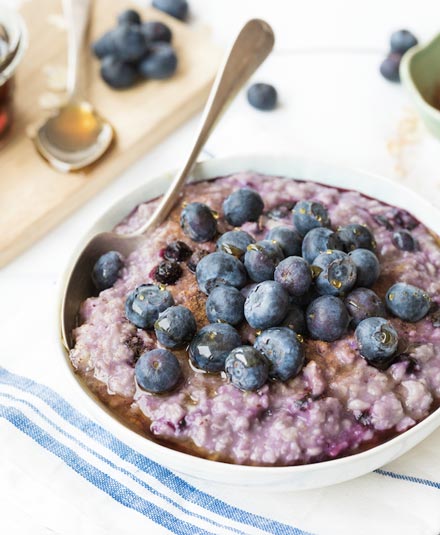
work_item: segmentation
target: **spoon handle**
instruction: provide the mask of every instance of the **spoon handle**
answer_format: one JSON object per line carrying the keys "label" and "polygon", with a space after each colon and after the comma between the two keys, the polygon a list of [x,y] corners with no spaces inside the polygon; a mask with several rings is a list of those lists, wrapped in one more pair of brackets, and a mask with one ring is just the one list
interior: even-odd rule
{"label": "spoon handle", "polygon": [[210,93],[202,118],[200,127],[193,146],[186,162],[176,176],[152,216],[145,225],[136,231],[135,235],[139,235],[161,223],[166,217],[174,205],[186,180],[192,169],[200,152],[210,135],[222,113],[244,84],[266,58],[274,46],[274,35],[270,26],[264,20],[254,19],[247,22],[241,30],[223,64],[218,72]]}

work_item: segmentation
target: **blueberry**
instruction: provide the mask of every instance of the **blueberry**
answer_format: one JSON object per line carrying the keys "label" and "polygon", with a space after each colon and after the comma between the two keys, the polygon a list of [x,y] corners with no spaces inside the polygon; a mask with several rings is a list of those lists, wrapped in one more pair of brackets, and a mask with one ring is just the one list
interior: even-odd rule
{"label": "blueberry", "polygon": [[251,235],[246,232],[242,230],[235,230],[233,231],[229,231],[225,233],[218,239],[216,247],[218,251],[221,251],[230,254],[239,258],[243,257],[247,249],[248,245],[255,243],[255,239]]}
{"label": "blueberry", "polygon": [[193,273],[197,272],[196,271],[197,266],[201,259],[210,254],[207,250],[203,249],[199,249],[194,252],[188,260],[187,265],[189,270]]}
{"label": "blueberry", "polygon": [[164,12],[176,18],[181,20],[185,20],[187,16],[188,12],[188,4],[186,0],[153,0],[152,4],[155,8]]}
{"label": "blueberry", "polygon": [[382,62],[380,65],[380,72],[384,78],[390,81],[395,82],[400,82],[400,73],[399,71],[401,59],[401,55],[397,53],[390,53]]}
{"label": "blueberry", "polygon": [[239,290],[230,286],[217,286],[211,291],[206,302],[206,312],[208,319],[211,323],[218,323],[216,322],[228,323],[235,326],[241,323],[244,318],[244,306],[245,298]]}
{"label": "blueberry", "polygon": [[105,56],[101,63],[100,73],[103,80],[111,87],[117,89],[123,89],[131,87],[137,82],[137,73],[135,68],[132,64],[124,62],[112,56]]}
{"label": "blueberry", "polygon": [[135,367],[135,375],[137,383],[140,388],[152,393],[161,393],[168,392],[174,388],[182,377],[182,373],[179,362],[173,353],[165,349],[154,349],[141,355],[137,361]]}
{"label": "blueberry", "polygon": [[326,227],[330,226],[330,222],[327,210],[322,204],[312,201],[302,200],[296,204],[293,210],[293,222],[296,228],[301,235],[304,236],[311,230],[318,227]]}
{"label": "blueberry", "polygon": [[276,327],[264,331],[258,336],[254,344],[254,348],[261,352],[269,362],[269,377],[273,379],[278,379],[282,381],[286,381],[297,375],[301,370],[304,364],[304,349],[295,332],[286,327]]}
{"label": "blueberry", "polygon": [[403,320],[411,322],[416,322],[423,318],[428,312],[431,306],[431,299],[425,291],[415,286],[405,283],[395,283],[388,291],[385,299],[388,310],[396,316]]}
{"label": "blueberry", "polygon": [[95,56],[100,59],[104,58],[105,56],[114,55],[116,51],[114,41],[114,30],[110,30],[104,34],[92,44],[92,50]]}
{"label": "blueberry", "polygon": [[125,307],[125,313],[128,320],[136,326],[143,329],[149,329],[153,328],[155,322],[158,318],[159,314],[169,307],[175,304],[172,294],[168,291],[153,284],[146,284],[138,287],[127,296]]}
{"label": "blueberry", "polygon": [[404,251],[412,252],[417,249],[417,243],[410,232],[407,230],[399,230],[394,233],[392,238],[392,242],[397,249]]}
{"label": "blueberry", "polygon": [[145,37],[141,31],[138,25],[120,25],[114,31],[114,38],[115,54],[120,60],[128,62],[137,61],[143,57],[147,51],[147,42]]}
{"label": "blueberry", "polygon": [[191,249],[185,242],[177,240],[172,242],[166,246],[164,253],[164,257],[168,260],[173,260],[171,261],[179,262],[187,259],[191,257],[192,253]]}
{"label": "blueberry", "polygon": [[223,212],[228,223],[234,226],[240,226],[247,222],[256,222],[264,210],[264,203],[258,192],[250,188],[241,188],[228,196],[223,203]]}
{"label": "blueberry", "polygon": [[184,207],[181,214],[180,223],[184,233],[194,241],[199,242],[206,242],[212,240],[215,236],[217,232],[217,222],[210,208],[205,204],[197,202],[193,202]]}
{"label": "blueberry", "polygon": [[234,256],[220,252],[216,252],[207,255],[198,262],[196,269],[196,277],[200,290],[208,295],[212,289],[217,286],[224,285],[232,286],[236,288],[242,288],[246,283],[247,278],[245,269],[242,263]]}
{"label": "blueberry", "polygon": [[225,371],[228,378],[233,385],[241,390],[252,391],[259,389],[265,384],[268,378],[268,374],[269,364],[265,357],[257,350],[250,346],[243,346],[233,349],[229,354],[225,363]]}
{"label": "blueberry", "polygon": [[165,42],[171,42],[172,37],[172,33],[169,27],[165,24],[161,22],[157,21],[150,21],[144,22],[141,26],[141,30],[144,35],[149,42],[158,42],[156,41]]}
{"label": "blueberry", "polygon": [[225,323],[219,323],[217,324],[209,324],[204,327],[195,335],[190,344],[188,350],[191,361],[198,368],[208,372],[219,372],[224,371],[225,361],[231,350],[241,345],[241,339],[239,334],[236,329],[230,325]]}
{"label": "blueberry", "polygon": [[288,310],[287,314],[283,320],[280,324],[280,326],[288,327],[290,329],[294,331],[298,334],[304,335],[306,332],[306,325],[304,313],[302,309],[298,305],[291,303]]}
{"label": "blueberry", "polygon": [[117,20],[118,24],[121,25],[125,24],[132,25],[132,24],[137,25],[141,24],[141,18],[138,12],[132,9],[127,9],[118,15]]}
{"label": "blueberry", "polygon": [[155,332],[159,343],[168,348],[181,348],[191,341],[197,330],[196,322],[192,313],[189,309],[181,305],[177,305],[168,308],[159,314],[159,316],[154,325]]}
{"label": "blueberry", "polygon": [[247,91],[247,98],[250,105],[257,109],[264,111],[268,111],[272,110],[276,107],[277,103],[277,91],[272,85],[264,83],[255,83],[250,86]]}
{"label": "blueberry", "polygon": [[309,231],[304,237],[302,245],[302,255],[305,260],[311,264],[318,255],[328,250],[342,250],[343,247],[337,233],[333,232],[331,229],[323,227],[318,227]]}
{"label": "blueberry", "polygon": [[154,279],[158,282],[162,284],[174,284],[181,277],[182,273],[182,269],[178,263],[174,261],[164,260],[155,268],[154,275]]}
{"label": "blueberry", "polygon": [[287,292],[282,285],[274,281],[264,281],[256,286],[249,294],[245,301],[244,312],[247,321],[254,329],[266,329],[280,324],[287,314],[289,307],[289,297]]}
{"label": "blueberry", "polygon": [[173,48],[169,43],[161,42],[153,42],[148,48],[148,54],[139,62],[138,67],[139,74],[144,78],[151,79],[166,79],[172,76],[176,71],[178,62],[176,54]]}
{"label": "blueberry", "polygon": [[119,252],[115,251],[109,251],[100,257],[95,264],[92,271],[92,280],[96,288],[100,291],[111,287],[117,280],[119,272],[123,265],[123,261]]}
{"label": "blueberry", "polygon": [[325,295],[320,297],[312,302],[308,307],[306,311],[306,317],[307,327],[312,337],[316,339],[331,342],[341,338],[348,326],[350,319],[349,315],[342,301],[337,297],[329,295]]}
{"label": "blueberry", "polygon": [[389,364],[397,349],[398,341],[398,336],[396,331],[389,321],[380,317],[370,317],[360,322],[356,329],[355,334],[359,348],[360,353],[370,364],[377,365],[381,367]]}
{"label": "blueberry", "polygon": [[275,220],[281,220],[286,218],[290,216],[293,208],[295,204],[293,201],[289,203],[283,203],[275,206],[269,210],[266,214],[268,218]]}
{"label": "blueberry", "polygon": [[244,257],[244,264],[250,278],[256,282],[261,282],[269,279],[273,279],[276,266],[277,266],[284,257],[282,250],[278,244],[268,240],[263,240],[253,244],[249,245]]}
{"label": "blueberry", "polygon": [[348,294],[344,301],[344,303],[351,317],[351,324],[355,327],[363,320],[370,317],[386,317],[386,309],[384,304],[373,290],[366,288],[357,288]]}
{"label": "blueberry", "polygon": [[294,296],[290,295],[290,301],[292,305],[296,305],[302,308],[306,308],[309,304],[320,296],[317,291],[313,284],[308,291],[304,294],[300,296]]}
{"label": "blueberry", "polygon": [[391,51],[395,53],[403,54],[407,51],[414,46],[418,45],[418,40],[409,30],[404,29],[395,32],[391,35],[390,42]]}
{"label": "blueberry", "polygon": [[357,272],[355,264],[347,254],[343,256],[325,253],[323,253],[314,260],[314,265],[322,269],[315,281],[316,287],[319,293],[323,295],[328,295],[341,296],[353,288],[356,282]]}
{"label": "blueberry", "polygon": [[299,296],[307,293],[312,283],[312,275],[309,264],[302,258],[297,256],[290,256],[279,263],[276,268],[274,274],[274,279],[279,283],[293,296]]}
{"label": "blueberry", "polygon": [[367,249],[356,249],[348,254],[355,265],[357,270],[357,276],[356,285],[360,287],[371,287],[377,280],[380,274],[380,264],[376,255],[371,251]]}
{"label": "blueberry", "polygon": [[279,226],[271,229],[267,235],[265,240],[274,241],[283,249],[284,256],[297,256],[301,255],[301,251],[302,237],[293,228],[285,226]]}
{"label": "blueberry", "polygon": [[357,224],[350,224],[343,227],[339,228],[337,234],[343,245],[343,250],[349,252],[360,248],[374,251],[376,247],[374,237],[370,230],[365,225]]}

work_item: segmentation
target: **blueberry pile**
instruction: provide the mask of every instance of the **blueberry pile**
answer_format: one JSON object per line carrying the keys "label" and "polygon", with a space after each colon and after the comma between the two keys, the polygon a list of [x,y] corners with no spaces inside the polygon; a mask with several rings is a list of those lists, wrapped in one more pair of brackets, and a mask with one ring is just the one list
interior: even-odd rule
{"label": "blueberry pile", "polygon": [[[426,291],[400,281],[388,288],[384,302],[371,288],[380,276],[380,264],[375,252],[377,244],[368,226],[352,223],[333,229],[326,206],[311,200],[300,200],[291,210],[291,223],[273,227],[258,242],[250,233],[236,227],[255,221],[256,228],[264,209],[264,202],[259,193],[250,188],[241,188],[225,198],[221,214],[214,213],[206,204],[195,202],[183,206],[180,222],[184,234],[196,244],[216,240],[216,250],[210,253],[201,249],[193,253],[190,247],[182,241],[171,242],[162,252],[165,259],[155,271],[164,274],[183,271],[181,264],[186,261],[188,270],[195,275],[202,300],[206,294],[206,316],[210,323],[197,331],[195,318],[187,307],[175,304],[173,296],[166,285],[174,282],[159,280],[162,284],[143,284],[126,296],[125,317],[138,328],[154,331],[158,341],[165,348],[146,352],[136,361],[136,380],[141,388],[154,393],[167,392],[177,385],[182,374],[179,363],[170,350],[186,347],[191,365],[207,373],[223,373],[234,386],[245,391],[258,389],[268,381],[288,381],[299,374],[305,362],[304,337],[330,342],[340,339],[352,327],[360,355],[370,364],[383,370],[397,357],[398,335],[396,329],[387,318],[388,314],[409,322],[417,322],[430,311],[432,303]],[[98,259],[93,271],[93,278],[100,290],[113,284],[124,265],[119,253],[111,252]],[[396,247],[404,251],[413,251],[411,232],[405,228],[394,241]],[[243,343],[239,330],[246,325],[255,330],[256,339],[253,346]],[[234,228],[219,235],[217,221],[221,217]]]}
{"label": "blueberry pile", "polygon": [[380,66],[380,72],[385,79],[394,82],[400,82],[400,78],[399,69],[401,60],[404,53],[414,46],[418,44],[418,40],[409,30],[404,29],[395,32],[391,35],[390,42],[390,50],[387,56],[382,62]]}
{"label": "blueberry pile", "polygon": [[161,22],[155,21],[142,22],[140,15],[137,11],[131,9],[123,12],[117,17],[117,27],[108,31],[92,44],[92,50],[94,54],[101,62],[100,74],[103,80],[111,87],[115,89],[123,89],[131,87],[139,80],[154,79],[165,79],[170,77],[175,73],[178,62],[175,51],[171,44],[172,34],[168,26]]}

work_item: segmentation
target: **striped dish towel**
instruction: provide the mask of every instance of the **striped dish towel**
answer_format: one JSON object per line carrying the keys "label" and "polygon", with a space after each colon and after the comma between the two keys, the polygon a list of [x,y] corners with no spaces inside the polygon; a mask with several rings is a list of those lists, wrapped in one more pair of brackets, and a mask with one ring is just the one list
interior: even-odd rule
{"label": "striped dish towel", "polygon": [[[132,533],[138,528],[149,534],[172,533],[182,535],[211,534],[342,535],[383,534],[439,535],[440,531],[440,432],[436,433],[411,452],[390,465],[359,479],[329,488],[298,492],[270,493],[259,490],[251,491],[183,479],[129,446],[107,431],[51,388],[0,367],[0,424],[2,460],[0,464],[0,496],[3,510],[17,513],[8,515],[10,526],[3,523],[1,533],[48,533],[77,534]],[[31,520],[41,531],[29,531]]]}

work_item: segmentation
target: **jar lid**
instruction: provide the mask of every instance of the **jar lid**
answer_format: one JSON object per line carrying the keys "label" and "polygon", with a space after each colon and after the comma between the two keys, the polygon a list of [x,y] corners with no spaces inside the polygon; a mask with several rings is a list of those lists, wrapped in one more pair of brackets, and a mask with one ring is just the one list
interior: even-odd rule
{"label": "jar lid", "polygon": [[0,84],[4,82],[13,75],[22,57],[27,45],[27,32],[25,24],[19,13],[3,6],[0,10]]}

